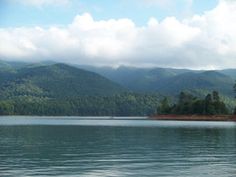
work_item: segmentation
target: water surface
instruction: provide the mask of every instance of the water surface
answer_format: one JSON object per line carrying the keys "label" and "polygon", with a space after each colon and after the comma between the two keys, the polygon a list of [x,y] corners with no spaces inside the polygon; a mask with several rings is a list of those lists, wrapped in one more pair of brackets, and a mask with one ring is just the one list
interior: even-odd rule
{"label": "water surface", "polygon": [[168,176],[195,177],[208,176],[233,177],[236,173],[236,124],[231,122],[195,122],[173,121],[129,120],[119,120],[107,118],[102,120],[82,119],[78,117],[69,118],[65,117],[58,118],[38,117],[33,118],[29,117],[0,117],[0,176],[92,176],[159,176],[163,177]]}

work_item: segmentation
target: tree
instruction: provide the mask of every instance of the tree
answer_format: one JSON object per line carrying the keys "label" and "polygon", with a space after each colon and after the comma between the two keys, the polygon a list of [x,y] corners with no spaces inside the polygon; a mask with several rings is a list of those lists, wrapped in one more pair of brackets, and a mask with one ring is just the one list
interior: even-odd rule
{"label": "tree", "polygon": [[169,106],[169,102],[167,98],[168,97],[164,97],[164,98],[165,99],[161,100],[160,105],[158,108],[157,113],[160,114],[169,114],[171,109],[170,104]]}
{"label": "tree", "polygon": [[0,104],[0,115],[9,115],[13,114],[14,110],[14,107],[12,103],[7,101],[1,101]]}
{"label": "tree", "polygon": [[217,91],[213,91],[212,93],[213,97],[213,101],[216,102],[220,102],[220,100],[219,93]]}
{"label": "tree", "polygon": [[215,114],[228,114],[228,110],[227,110],[226,106],[220,99],[219,93],[217,91],[213,91],[212,93],[213,97],[213,105],[215,109]]}
{"label": "tree", "polygon": [[187,93],[181,92],[179,96],[179,102],[172,107],[171,108],[171,112],[175,114],[186,114],[184,115],[191,114],[197,114],[201,115],[205,114],[207,115],[211,115],[228,114],[228,111],[224,103],[220,99],[219,93],[217,91],[213,91],[212,94],[207,94],[205,98],[206,99],[201,99],[197,98],[192,95]]}
{"label": "tree", "polygon": [[193,104],[193,113],[195,114],[199,114],[200,115],[205,114],[205,100],[201,100],[200,99],[196,100]]}
{"label": "tree", "polygon": [[193,112],[193,102],[194,102],[196,98],[192,95],[188,93],[182,92],[181,92],[179,96],[178,104],[175,107],[174,112],[177,114],[192,114]]}
{"label": "tree", "polygon": [[213,101],[212,96],[211,94],[207,94],[207,96],[205,98],[205,114],[212,115],[216,113],[215,108],[213,105]]}
{"label": "tree", "polygon": [[205,99],[205,114],[213,115],[228,114],[228,109],[226,107],[225,103],[220,100],[220,97],[218,92],[217,91],[213,91],[212,94],[213,95],[209,94],[208,94]]}

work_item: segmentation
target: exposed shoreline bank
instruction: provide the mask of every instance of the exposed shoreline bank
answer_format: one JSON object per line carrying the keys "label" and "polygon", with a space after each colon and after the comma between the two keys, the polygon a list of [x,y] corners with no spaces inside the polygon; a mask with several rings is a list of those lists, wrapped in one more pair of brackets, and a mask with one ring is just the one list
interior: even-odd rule
{"label": "exposed shoreline bank", "polygon": [[236,116],[234,115],[156,115],[148,117],[153,120],[171,120],[188,121],[232,121],[236,122]]}

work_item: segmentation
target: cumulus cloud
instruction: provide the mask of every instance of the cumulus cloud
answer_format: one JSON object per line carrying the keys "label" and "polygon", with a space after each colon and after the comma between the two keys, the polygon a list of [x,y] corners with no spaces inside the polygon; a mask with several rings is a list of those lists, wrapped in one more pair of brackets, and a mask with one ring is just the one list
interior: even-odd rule
{"label": "cumulus cloud", "polygon": [[146,25],[142,26],[138,26],[130,19],[115,19],[96,21],[90,14],[86,13],[75,17],[71,24],[63,27],[52,26],[48,28],[37,27],[29,28],[4,28],[0,29],[0,56],[2,59],[15,60],[53,60],[81,64],[104,65],[116,65],[153,66],[169,67],[188,68],[223,68],[236,67],[236,27],[235,23],[236,19],[236,2],[221,0],[216,8],[201,15],[194,15],[190,18],[179,20],[174,17],[168,17],[161,21],[153,17],[149,19]]}

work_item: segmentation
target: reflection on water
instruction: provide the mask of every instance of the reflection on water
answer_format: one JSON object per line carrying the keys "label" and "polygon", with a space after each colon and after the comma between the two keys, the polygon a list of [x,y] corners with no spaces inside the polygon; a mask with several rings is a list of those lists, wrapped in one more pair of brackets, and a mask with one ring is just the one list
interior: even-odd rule
{"label": "reflection on water", "polygon": [[8,175],[15,176],[46,176],[50,175],[63,176],[147,176],[184,176],[188,177],[211,176],[234,176],[236,173],[236,127],[234,123],[228,123],[198,122],[197,124],[194,122],[167,122],[149,121],[150,126],[143,120],[127,121],[127,126],[124,126],[126,120],[122,120],[122,125],[118,126],[111,126],[115,123],[109,123],[104,120],[97,120],[89,123],[94,125],[80,126],[82,125],[71,126],[70,124],[53,126],[51,121],[48,125],[16,125],[6,126],[0,121],[0,176]]}

